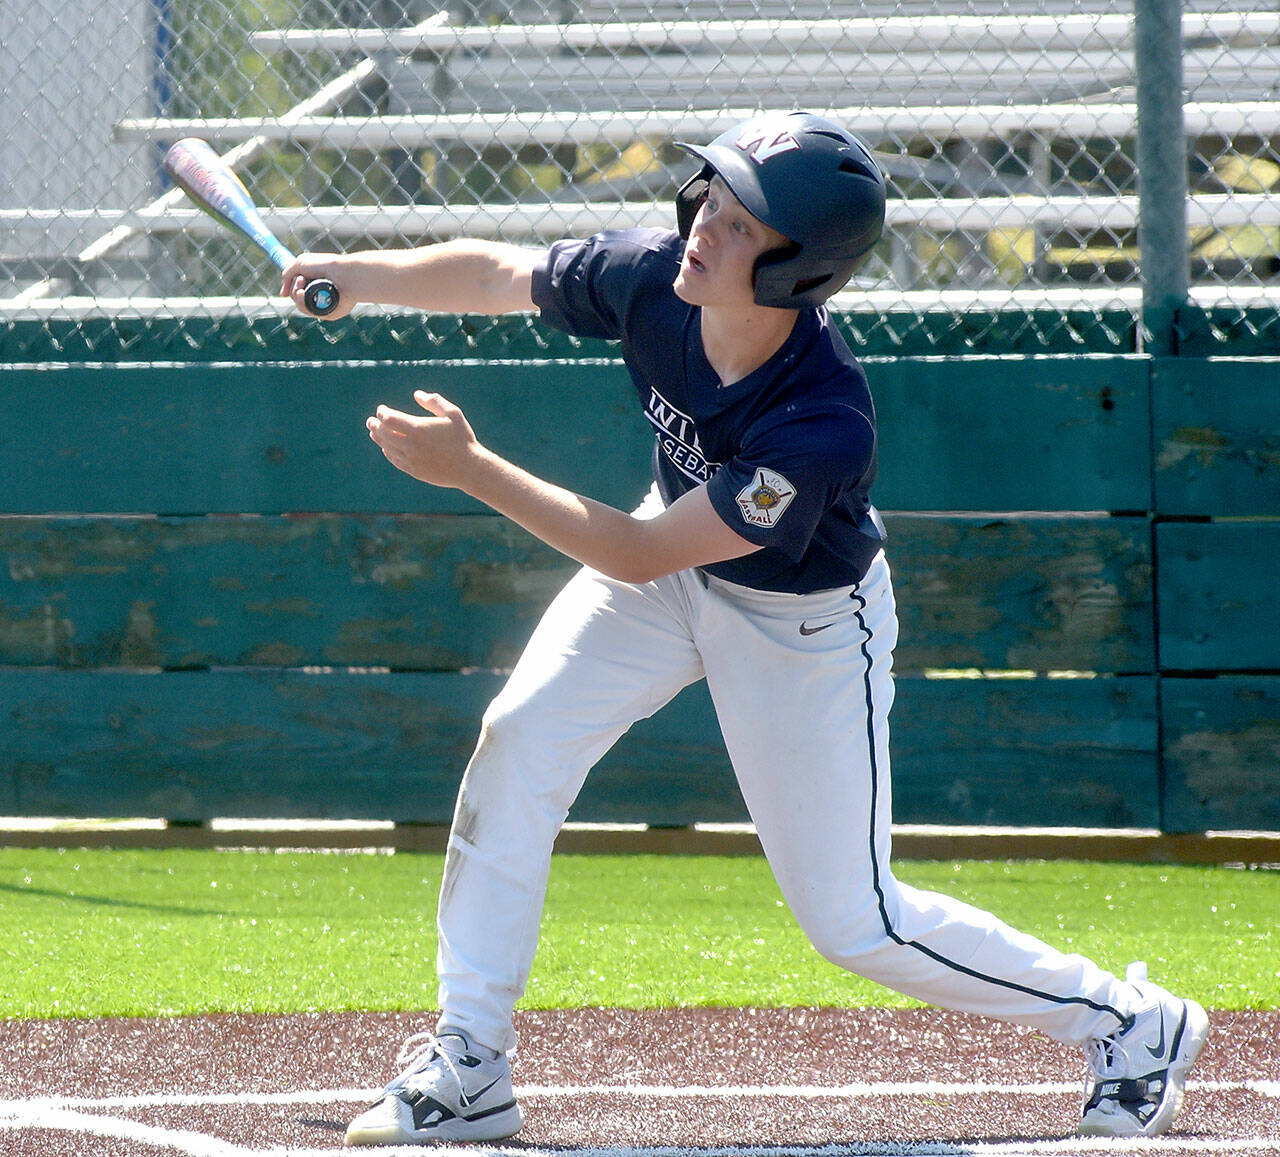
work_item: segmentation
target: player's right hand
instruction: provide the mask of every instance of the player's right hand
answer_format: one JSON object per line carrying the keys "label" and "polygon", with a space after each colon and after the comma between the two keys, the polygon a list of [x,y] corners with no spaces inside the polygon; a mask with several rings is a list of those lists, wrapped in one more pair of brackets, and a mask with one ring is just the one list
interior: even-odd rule
{"label": "player's right hand", "polygon": [[328,279],[339,289],[339,304],[331,312],[323,316],[323,320],[334,320],[348,315],[357,302],[349,286],[349,279],[344,279],[341,267],[331,254],[304,253],[297,256],[282,272],[281,295],[290,299],[300,311],[314,317],[318,316],[307,307],[304,296],[307,285],[318,279]]}

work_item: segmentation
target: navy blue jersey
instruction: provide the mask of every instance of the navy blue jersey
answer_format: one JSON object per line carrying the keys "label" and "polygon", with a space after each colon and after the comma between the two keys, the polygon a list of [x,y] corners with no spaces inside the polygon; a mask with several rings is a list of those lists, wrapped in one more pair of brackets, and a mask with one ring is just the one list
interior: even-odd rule
{"label": "navy blue jersey", "polygon": [[725,387],[708,362],[701,342],[700,309],[683,302],[672,289],[685,244],[676,232],[636,229],[599,234],[587,240],[556,242],[533,275],[532,296],[545,321],[571,334],[617,340],[647,418],[655,429],[654,472],[661,497],[668,505],[690,489],[705,484],[716,512],[739,536],[765,548],[745,557],[705,566],[707,572],[731,582],[762,590],[804,594],[858,582],[884,543],[883,526],[868,497],[875,470],[875,422],[872,401],[862,369],[822,308],[801,310],[786,342],[767,362],[745,378]]}

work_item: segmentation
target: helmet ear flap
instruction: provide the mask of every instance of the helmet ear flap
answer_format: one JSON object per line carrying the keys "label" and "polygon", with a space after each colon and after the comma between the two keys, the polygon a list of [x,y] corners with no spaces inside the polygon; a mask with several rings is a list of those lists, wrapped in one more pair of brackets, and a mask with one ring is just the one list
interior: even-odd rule
{"label": "helmet ear flap", "polygon": [[714,170],[708,163],[678,190],[675,200],[678,234],[685,239],[689,237],[694,219],[708,195],[710,179],[716,174]]}
{"label": "helmet ear flap", "polygon": [[794,264],[801,252],[801,247],[792,241],[782,246],[765,252],[758,257],[753,268],[753,286],[756,303],[762,305],[774,305],[785,300],[789,305],[797,289],[795,283]]}

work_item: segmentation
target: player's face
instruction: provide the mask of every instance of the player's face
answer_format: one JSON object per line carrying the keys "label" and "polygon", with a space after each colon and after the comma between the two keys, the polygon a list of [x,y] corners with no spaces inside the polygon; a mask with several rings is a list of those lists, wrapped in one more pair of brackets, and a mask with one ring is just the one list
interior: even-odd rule
{"label": "player's face", "polygon": [[711,179],[708,195],[695,217],[681,265],[674,284],[675,291],[682,300],[697,306],[737,306],[754,304],[753,270],[756,259],[765,252],[789,244],[785,237],[750,214],[733,195],[717,175]]}

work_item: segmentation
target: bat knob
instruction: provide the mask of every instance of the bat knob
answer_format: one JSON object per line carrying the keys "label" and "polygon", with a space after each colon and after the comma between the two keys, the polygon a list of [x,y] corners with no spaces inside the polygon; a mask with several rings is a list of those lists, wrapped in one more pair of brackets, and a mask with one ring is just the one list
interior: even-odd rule
{"label": "bat knob", "polygon": [[306,286],[304,292],[304,302],[308,310],[317,315],[324,316],[333,312],[339,304],[339,292],[334,283],[326,279],[319,279],[309,282]]}

